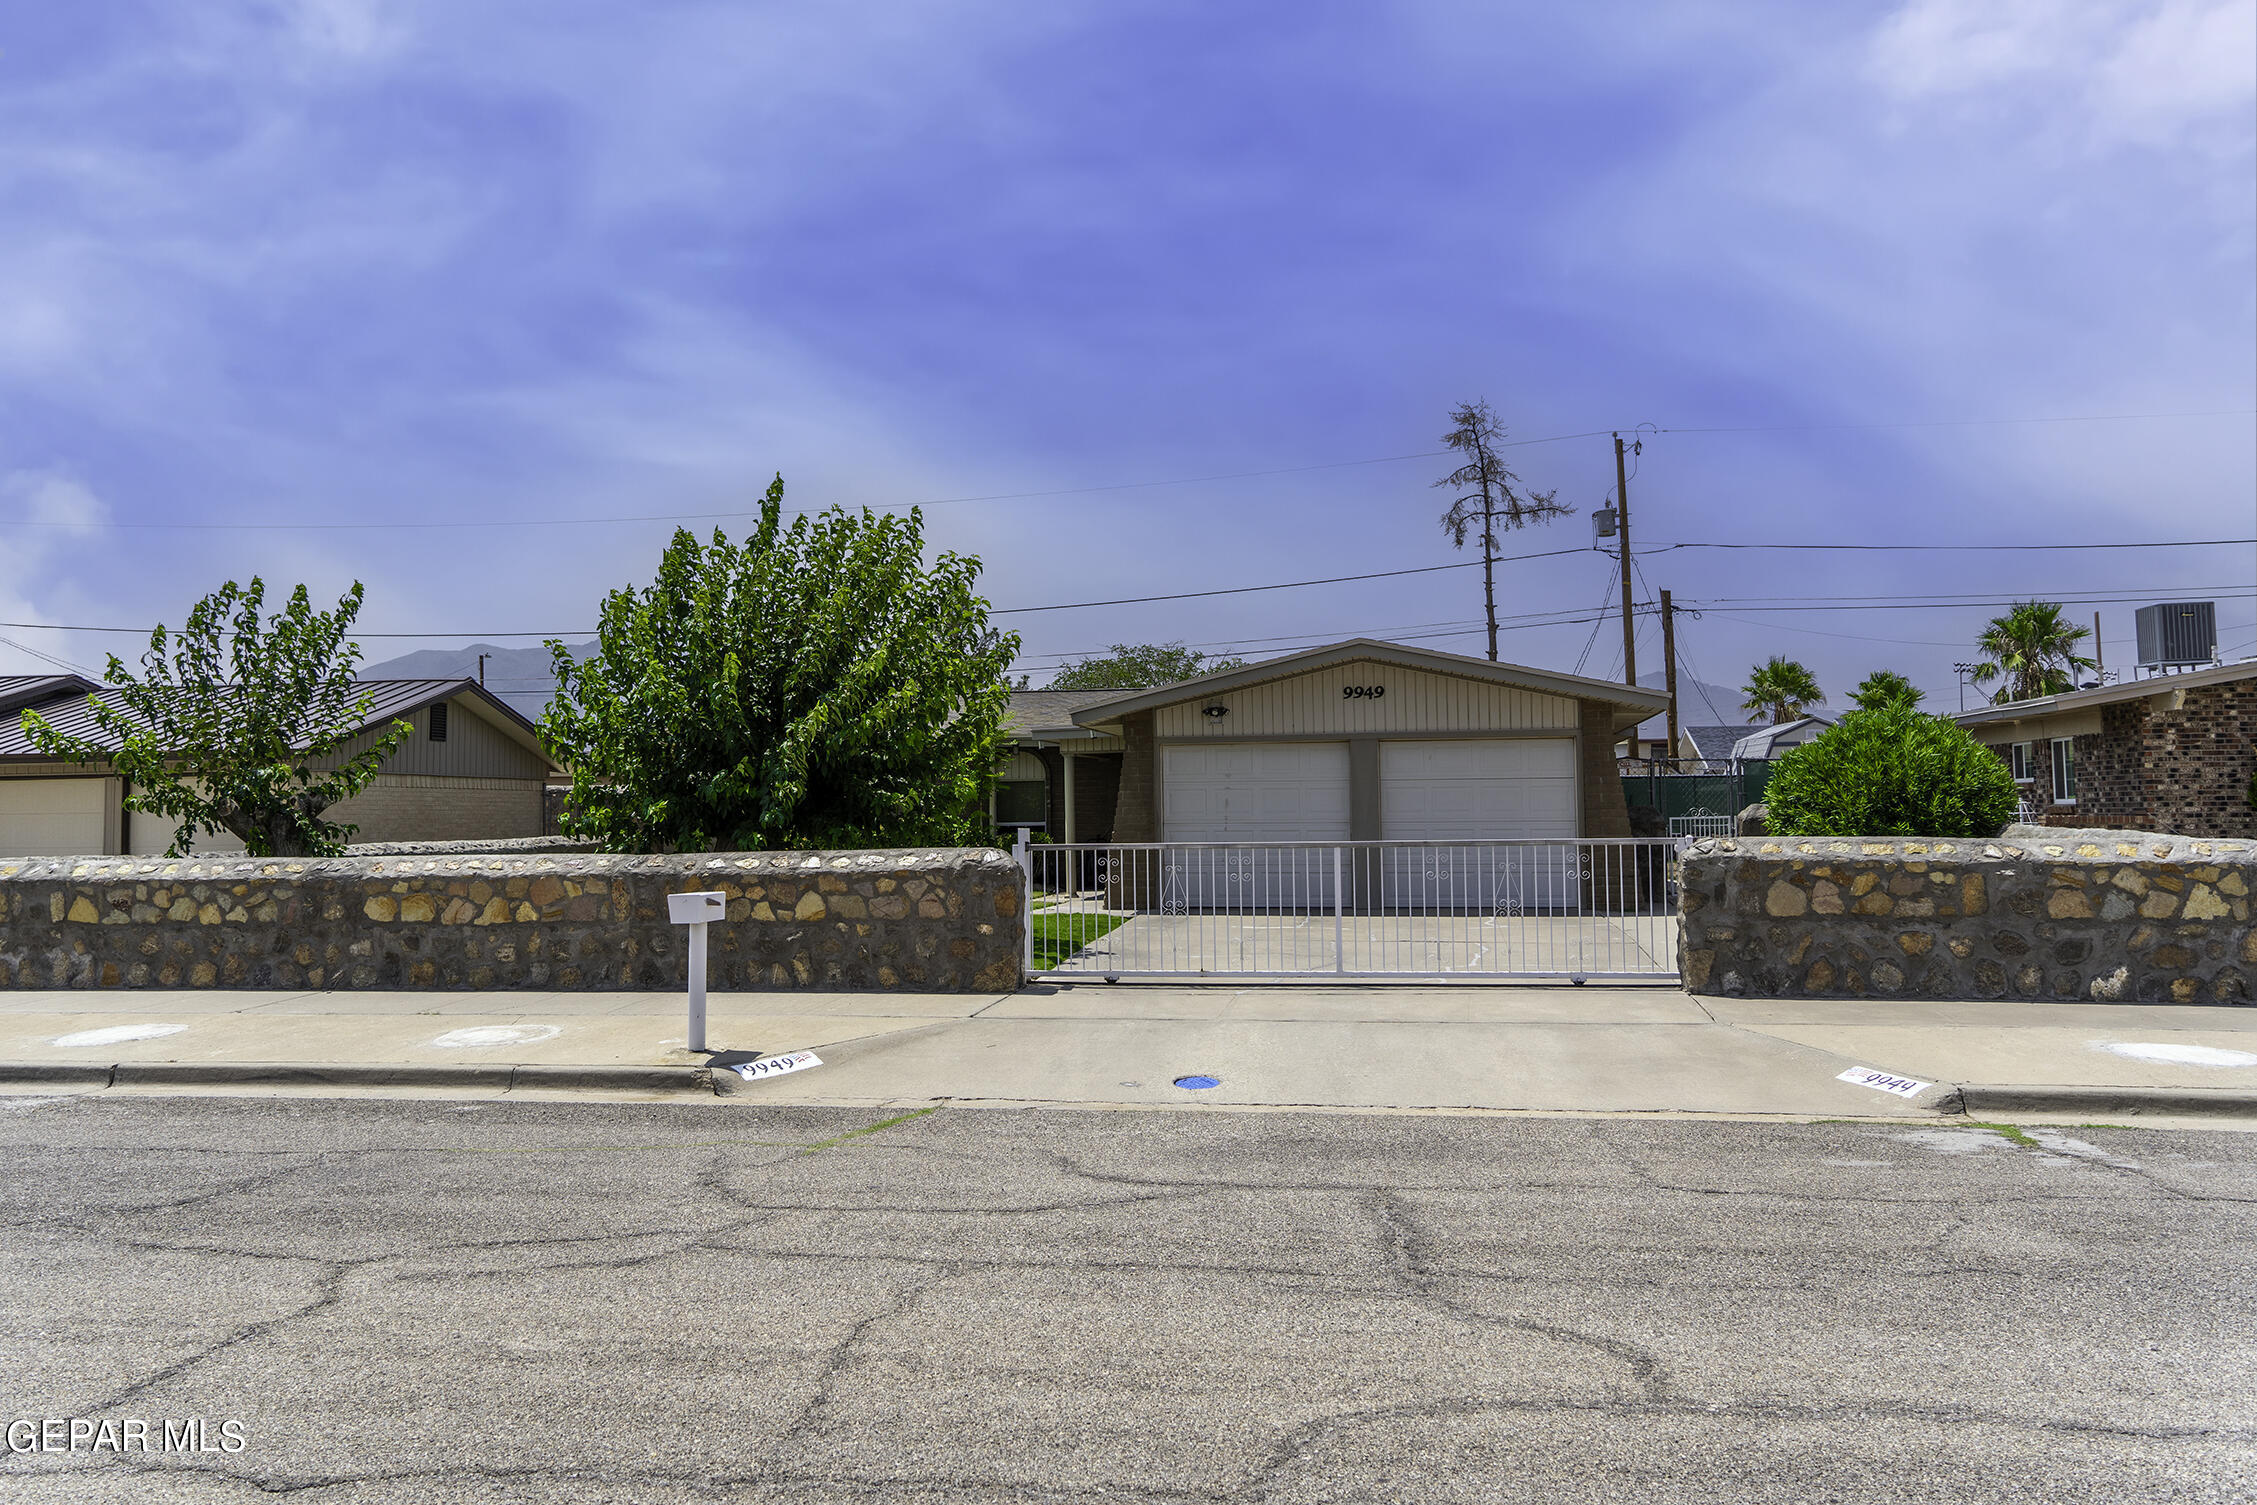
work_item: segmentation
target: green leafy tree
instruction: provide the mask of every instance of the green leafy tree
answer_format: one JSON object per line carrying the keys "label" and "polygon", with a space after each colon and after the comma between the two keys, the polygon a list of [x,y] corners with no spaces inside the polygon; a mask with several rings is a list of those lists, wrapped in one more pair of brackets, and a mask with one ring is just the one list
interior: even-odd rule
{"label": "green leafy tree", "polygon": [[1773,835],[1991,837],[2001,831],[2015,814],[2019,793],[2005,762],[1952,721],[1896,705],[1853,712],[1804,746],[1789,750],[1773,765],[1764,798],[1768,828]]}
{"label": "green leafy tree", "polygon": [[284,610],[262,620],[264,581],[254,576],[247,589],[230,582],[196,604],[177,637],[160,625],[152,632],[139,680],[113,655],[106,667],[118,704],[89,696],[97,737],[61,734],[34,711],[23,713],[24,732],[45,756],[77,762],[107,760],[131,785],[124,807],[178,821],[167,856],[189,855],[197,835],[231,831],[254,856],[338,855],[355,827],[321,820],[322,812],[365,789],[412,726],[399,720],[361,740],[374,697],[358,690],[354,675],[362,650],[345,637],[363,602],[358,581],[331,612],[314,610],[304,586],[297,586]]}
{"label": "green leafy tree", "polygon": [[1890,670],[1874,670],[1850,694],[1856,710],[1875,710],[1893,706],[1916,708],[1925,693],[1902,675]]}
{"label": "green leafy tree", "polygon": [[1754,668],[1741,691],[1744,711],[1768,713],[1774,726],[1802,718],[1810,709],[1825,703],[1825,697],[1811,671],[1799,663],[1781,656],[1774,656],[1765,663]]}
{"label": "green leafy tree", "polygon": [[2014,603],[2006,614],[1992,619],[1976,642],[1983,659],[1968,677],[1977,685],[2004,681],[1992,697],[1995,704],[2059,694],[2076,687],[2075,673],[2098,669],[2097,661],[2077,653],[2078,646],[2092,634],[2090,628],[2068,622],[2059,603],[2032,601]]}
{"label": "green leafy tree", "polygon": [[739,546],[716,530],[709,546],[679,529],[665,551],[653,586],[613,591],[605,600],[594,654],[582,661],[561,642],[549,643],[559,688],[539,723],[555,754],[575,772],[563,829],[623,852],[970,844],[988,839],[981,802],[1001,755],[1009,689],[1005,676],[1019,639],[988,627],[987,603],[973,591],[980,563],[949,552],[924,565],[921,512],[895,517],[836,508],[783,523],[781,477],[767,490],[755,531]]}
{"label": "green leafy tree", "polygon": [[1163,644],[1112,644],[1107,654],[1083,659],[1058,671],[1045,688],[1056,690],[1139,690],[1171,684],[1203,675],[1245,667],[1246,660],[1229,657],[1209,657],[1178,642]]}
{"label": "green leafy tree", "polygon": [[1462,550],[1470,537],[1478,537],[1482,549],[1488,632],[1488,659],[1498,660],[1496,597],[1494,578],[1499,533],[1573,514],[1572,507],[1556,502],[1556,492],[1519,491],[1520,479],[1497,454],[1506,432],[1485,398],[1452,409],[1451,430],[1441,437],[1444,444],[1462,455],[1465,462],[1432,485],[1457,493],[1440,521],[1453,546]]}

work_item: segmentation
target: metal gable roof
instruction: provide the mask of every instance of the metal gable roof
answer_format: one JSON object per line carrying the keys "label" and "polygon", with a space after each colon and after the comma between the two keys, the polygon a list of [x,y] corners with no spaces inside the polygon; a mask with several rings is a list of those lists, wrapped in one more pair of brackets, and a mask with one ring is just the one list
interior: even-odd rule
{"label": "metal gable roof", "polygon": [[82,695],[99,687],[94,682],[74,673],[36,675],[0,676],[0,713],[68,695]]}

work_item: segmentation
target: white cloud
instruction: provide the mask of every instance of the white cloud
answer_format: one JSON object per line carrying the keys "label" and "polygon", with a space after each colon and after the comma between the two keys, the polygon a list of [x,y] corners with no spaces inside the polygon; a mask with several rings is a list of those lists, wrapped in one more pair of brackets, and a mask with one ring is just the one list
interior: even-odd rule
{"label": "white cloud", "polygon": [[2027,113],[2069,127],[2091,145],[2164,145],[2224,122],[2238,126],[2257,90],[2257,11],[2244,0],[1912,0],[1874,32],[1868,58],[1869,75],[1886,91],[1925,108]]}

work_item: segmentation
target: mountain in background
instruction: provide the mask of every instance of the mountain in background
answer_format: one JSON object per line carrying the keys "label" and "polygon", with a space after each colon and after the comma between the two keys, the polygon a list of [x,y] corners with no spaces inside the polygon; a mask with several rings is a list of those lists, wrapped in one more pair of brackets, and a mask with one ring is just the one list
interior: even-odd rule
{"label": "mountain in background", "polygon": [[[478,678],[478,655],[486,654],[485,687],[529,720],[537,718],[553,695],[555,681],[551,669],[551,655],[546,646],[506,648],[480,643],[461,648],[419,650],[380,662],[363,664],[359,674],[364,678]],[[577,658],[585,659],[595,653],[595,641],[566,645]]]}
{"label": "mountain in background", "polygon": [[[1753,718],[1742,709],[1743,696],[1738,691],[1701,682],[1681,673],[1677,682],[1680,725],[1753,725]],[[1664,670],[1656,670],[1639,676],[1639,687],[1657,690],[1666,689]]]}

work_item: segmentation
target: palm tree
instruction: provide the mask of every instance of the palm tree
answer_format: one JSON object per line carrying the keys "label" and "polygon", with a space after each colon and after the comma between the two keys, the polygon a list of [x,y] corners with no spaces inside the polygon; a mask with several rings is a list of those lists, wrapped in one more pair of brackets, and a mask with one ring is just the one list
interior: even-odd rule
{"label": "palm tree", "polygon": [[1924,697],[1924,692],[1899,673],[1883,669],[1871,672],[1851,694],[1852,700],[1858,710],[1873,710],[1897,707],[1913,710]]}
{"label": "palm tree", "polygon": [[1811,708],[1824,703],[1825,697],[1812,673],[1805,666],[1781,656],[1774,656],[1767,662],[1753,669],[1748,683],[1742,687],[1743,710],[1767,712],[1775,726],[1799,719]]}
{"label": "palm tree", "polygon": [[1977,649],[1986,659],[1970,673],[1971,682],[1980,685],[2003,678],[2005,682],[1993,697],[1994,704],[2053,695],[2075,688],[2075,673],[2098,668],[2097,661],[2077,654],[2076,649],[2092,630],[2066,621],[2059,604],[2033,600],[2012,604],[2007,614],[1992,619],[1977,641]]}

